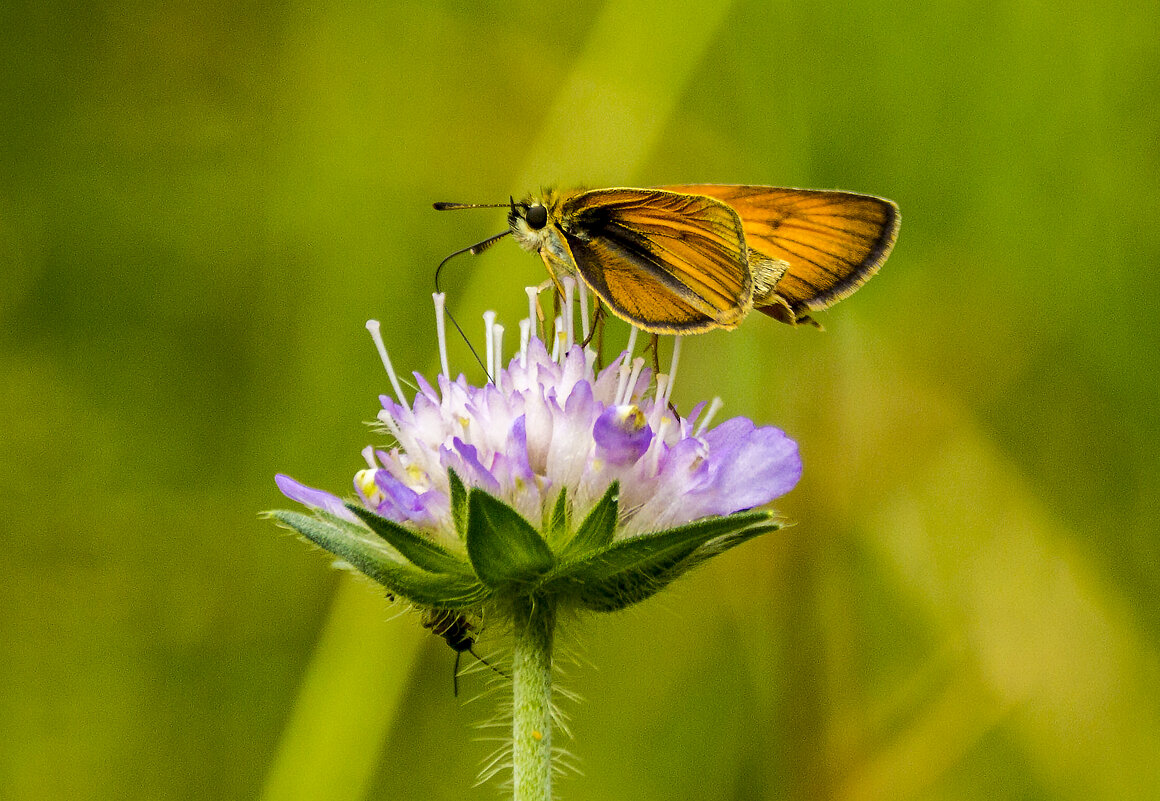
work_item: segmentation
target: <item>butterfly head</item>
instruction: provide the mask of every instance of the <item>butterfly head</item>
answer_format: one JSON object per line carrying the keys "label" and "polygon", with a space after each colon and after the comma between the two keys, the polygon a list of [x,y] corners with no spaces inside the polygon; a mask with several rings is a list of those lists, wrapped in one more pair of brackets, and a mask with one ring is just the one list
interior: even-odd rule
{"label": "butterfly head", "polygon": [[510,203],[508,218],[509,227],[514,238],[526,250],[532,252],[540,251],[552,236],[553,222],[558,204],[554,193],[546,193],[539,197],[530,197],[517,204],[514,200]]}

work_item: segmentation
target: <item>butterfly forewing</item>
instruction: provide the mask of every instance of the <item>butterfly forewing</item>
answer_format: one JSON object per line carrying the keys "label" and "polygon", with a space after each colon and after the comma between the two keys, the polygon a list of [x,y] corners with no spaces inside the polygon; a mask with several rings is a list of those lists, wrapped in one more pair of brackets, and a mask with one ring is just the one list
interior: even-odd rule
{"label": "butterfly forewing", "polygon": [[728,205],[703,195],[677,194],[658,190],[608,189],[580,193],[564,200],[560,210],[560,224],[581,276],[615,312],[647,330],[664,333],[693,333],[714,328],[733,328],[751,308],[752,286],[741,219]]}
{"label": "butterfly forewing", "polygon": [[779,309],[789,306],[800,320],[806,311],[824,309],[852,293],[875,273],[892,249],[900,222],[897,207],[891,201],[872,196],[836,191],[708,184],[664,187],[670,191],[711,196],[726,203],[740,215],[748,248],[769,259],[786,262],[789,266],[768,287],[760,275],[755,275],[754,307],[780,318]]}

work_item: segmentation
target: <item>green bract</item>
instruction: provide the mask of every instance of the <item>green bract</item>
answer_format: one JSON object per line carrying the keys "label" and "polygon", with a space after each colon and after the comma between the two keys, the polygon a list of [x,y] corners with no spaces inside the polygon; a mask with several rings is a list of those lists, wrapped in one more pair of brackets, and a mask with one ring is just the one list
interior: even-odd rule
{"label": "green bract", "polygon": [[354,522],[320,510],[312,516],[280,509],[270,515],[383,586],[388,593],[423,608],[495,613],[527,598],[550,600],[561,609],[573,608],[610,612],[647,599],[697,563],[781,525],[772,512],[754,511],[707,518],[669,529],[615,539],[619,508],[619,485],[615,482],[578,525],[570,520],[566,491],[561,491],[543,530],[538,530],[508,504],[479,488],[466,489],[454,471],[449,471],[450,485],[461,489],[452,493],[453,514],[462,547],[446,547],[353,503],[346,506],[361,522]]}

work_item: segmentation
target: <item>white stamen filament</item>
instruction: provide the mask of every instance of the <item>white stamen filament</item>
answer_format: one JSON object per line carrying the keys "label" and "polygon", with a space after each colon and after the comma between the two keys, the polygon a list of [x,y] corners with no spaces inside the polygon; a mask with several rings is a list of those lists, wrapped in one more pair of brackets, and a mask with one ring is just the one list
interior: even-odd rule
{"label": "white stamen filament", "polygon": [[657,433],[661,421],[667,409],[666,392],[669,385],[669,376],[659,373],[656,377],[656,387],[654,395],[655,403],[649,423],[653,431]]}
{"label": "white stamen filament", "polygon": [[681,336],[674,336],[668,383],[663,401],[663,405],[667,407],[671,398],[673,387],[676,379],[681,347]]}
{"label": "white stamen filament", "polygon": [[483,318],[485,326],[485,368],[489,378],[493,378],[496,372],[495,365],[495,358],[493,340],[493,332],[496,316],[496,312],[492,310],[488,310],[483,313]]}
{"label": "white stamen filament", "polygon": [[528,297],[529,309],[529,314],[528,316],[532,326],[532,330],[538,332],[538,324],[537,305],[538,295],[540,291],[540,287],[534,286],[529,286],[524,288]]}
{"label": "white stamen filament", "polygon": [[564,348],[570,349],[574,343],[574,302],[575,280],[570,276],[565,276],[560,280],[564,290],[564,323],[565,339]]}
{"label": "white stamen filament", "polygon": [[596,368],[597,354],[592,348],[585,348],[583,352],[585,360],[586,369],[593,372],[594,375],[599,372]]}
{"label": "white stamen filament", "polygon": [[446,341],[445,320],[444,314],[445,310],[445,293],[434,293],[433,297],[436,309],[436,316],[437,338],[439,350],[442,375],[449,381],[451,380],[447,353]]}
{"label": "white stamen filament", "polygon": [[520,346],[519,350],[521,367],[526,368],[527,364],[527,353],[530,342],[530,336],[532,325],[532,320],[526,318],[519,321],[520,335]]}
{"label": "white stamen filament", "polygon": [[699,422],[693,436],[699,436],[707,429],[716,413],[722,408],[723,404],[719,396],[713,398],[709,407]]}
{"label": "white stamen filament", "polygon": [[613,403],[616,405],[623,405],[624,401],[621,397],[625,394],[628,383],[629,375],[632,368],[631,363],[631,353],[626,351],[622,359],[618,372],[618,381],[617,388],[614,394]]}
{"label": "white stamen filament", "polygon": [[409,408],[401,387],[382,339],[379,320],[367,320],[366,327],[371,335],[382,362],[387,373],[396,397],[396,401],[405,408]]}
{"label": "white stamen filament", "polygon": [[640,462],[642,467],[647,471],[651,473],[655,472],[659,464],[661,453],[665,448],[663,435],[664,435],[663,427],[668,421],[668,417],[663,417],[659,427],[653,427],[654,435],[645,453],[641,458]]}
{"label": "white stamen filament", "polygon": [[630,325],[628,344],[623,352],[623,358],[618,373],[618,383],[614,398],[614,403],[620,405],[628,401],[625,397],[629,376],[633,362],[632,358],[637,338],[637,328]]}
{"label": "white stamen filament", "polygon": [[638,333],[638,329],[634,326],[630,326],[630,330],[628,343],[626,350],[629,359],[632,357],[635,349]]}
{"label": "white stamen filament", "polygon": [[633,392],[645,363],[644,357],[636,357],[632,363],[632,367],[623,396],[619,401],[620,405],[628,403],[632,400]]}
{"label": "white stamen filament", "polygon": [[492,338],[494,342],[493,354],[494,360],[494,369],[492,373],[493,381],[496,389],[502,391],[502,369],[503,363],[502,346],[504,330],[504,326],[496,323],[492,328]]}
{"label": "white stamen filament", "polygon": [[559,363],[561,360],[561,343],[564,338],[564,321],[562,317],[557,315],[554,321],[554,325],[553,348],[551,357],[552,361]]}
{"label": "white stamen filament", "polygon": [[588,342],[590,335],[590,328],[588,300],[588,292],[586,284],[582,281],[578,281],[579,297],[583,341]]}

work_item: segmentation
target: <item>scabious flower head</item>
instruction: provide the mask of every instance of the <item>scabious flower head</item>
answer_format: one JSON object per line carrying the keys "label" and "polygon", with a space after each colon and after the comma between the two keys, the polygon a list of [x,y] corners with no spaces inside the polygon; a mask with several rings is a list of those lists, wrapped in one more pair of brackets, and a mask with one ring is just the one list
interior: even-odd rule
{"label": "scabious flower head", "polygon": [[[545,594],[591,609],[615,609],[648,596],[697,562],[777,525],[771,512],[751,512],[791,490],[801,475],[797,445],[780,430],[737,417],[711,427],[719,402],[697,404],[687,417],[679,417],[668,400],[680,353],[677,339],[669,374],[653,377],[642,358],[633,356],[635,329],[624,352],[598,371],[594,352],[572,341],[571,297],[565,304],[567,318],[557,320],[551,351],[532,331],[535,290],[529,290],[530,317],[522,322],[520,347],[504,368],[502,359],[503,329],[487,316],[487,384],[473,387],[462,374],[452,381],[447,365],[441,296],[435,296],[442,368],[434,386],[415,373],[416,392],[408,401],[373,322],[369,324],[395,393],[382,396],[378,419],[393,445],[363,450],[367,466],[354,475],[355,503],[279,475],[277,484],[286,496],[317,511],[313,519],[287,511],[274,515],[420,607],[475,610],[503,596]],[[586,304],[581,303],[583,328],[587,335]]]}

